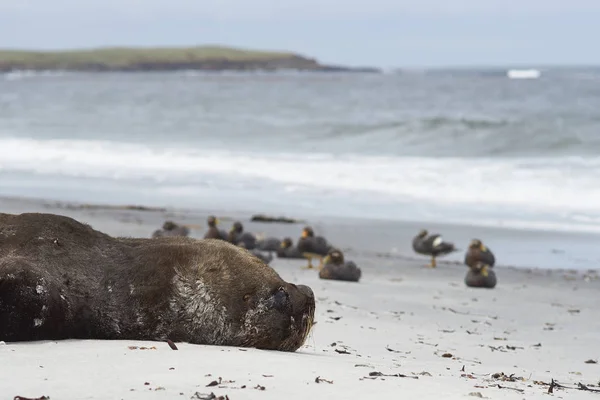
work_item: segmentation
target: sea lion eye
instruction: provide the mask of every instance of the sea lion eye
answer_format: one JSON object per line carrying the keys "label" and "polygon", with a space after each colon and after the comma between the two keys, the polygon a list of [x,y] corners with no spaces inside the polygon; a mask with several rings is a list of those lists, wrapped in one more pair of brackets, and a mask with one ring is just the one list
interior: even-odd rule
{"label": "sea lion eye", "polygon": [[250,301],[251,296],[250,294],[246,294],[245,296],[244,294],[243,300],[247,302],[249,299]]}
{"label": "sea lion eye", "polygon": [[287,292],[283,287],[279,287],[277,291],[274,293],[273,298],[274,304],[276,308],[280,309],[284,309],[288,307],[289,303],[289,295]]}

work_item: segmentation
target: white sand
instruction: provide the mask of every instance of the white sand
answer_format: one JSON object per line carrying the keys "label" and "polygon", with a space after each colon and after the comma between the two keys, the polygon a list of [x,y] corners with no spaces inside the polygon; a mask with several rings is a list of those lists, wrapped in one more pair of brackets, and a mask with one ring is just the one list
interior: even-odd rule
{"label": "white sand", "polygon": [[[189,399],[196,393],[226,395],[231,399],[373,399],[377,398],[430,399],[469,398],[470,393],[480,393],[483,397],[518,399],[547,398],[547,386],[535,384],[535,380],[548,382],[553,378],[562,384],[572,386],[579,382],[597,385],[600,378],[600,364],[585,364],[586,359],[599,359],[600,311],[598,305],[600,282],[593,273],[590,280],[577,276],[568,280],[556,273],[498,270],[499,286],[493,290],[467,289],[462,282],[465,270],[457,266],[446,266],[433,270],[421,268],[418,264],[388,260],[384,262],[397,265],[394,273],[369,275],[369,264],[375,266],[377,260],[360,259],[365,279],[360,284],[320,281],[314,271],[298,269],[302,262],[275,260],[273,266],[286,280],[311,285],[317,296],[316,325],[306,345],[296,353],[178,344],[179,351],[172,351],[166,343],[105,341],[66,341],[0,345],[0,398],[49,396],[52,400],[83,399]],[[575,390],[555,390],[556,398],[585,399],[599,398],[600,394]],[[492,379],[491,374],[500,372],[522,377],[525,381],[507,382]],[[363,379],[375,371],[390,374],[417,375],[418,379],[395,377]],[[156,346],[155,350],[129,350],[128,346]],[[217,387],[204,387],[219,376],[223,382]],[[315,383],[317,376],[334,382]],[[335,349],[345,349],[352,354],[338,354]],[[265,386],[265,391],[254,389],[258,385]],[[445,353],[452,353],[452,358],[441,357]]]}
{"label": "white sand", "polygon": [[[310,285],[317,295],[316,324],[305,346],[295,353],[178,344],[179,351],[172,351],[166,343],[138,342],[72,341],[0,345],[0,399],[48,396],[53,400],[82,399],[188,399],[197,393],[226,395],[231,399],[441,399],[470,398],[472,392],[490,398],[532,399],[548,398],[547,387],[533,382],[556,380],[563,385],[600,384],[600,364],[585,364],[586,359],[600,360],[600,280],[597,272],[514,269],[501,266],[505,259],[546,260],[559,266],[569,261],[569,253],[552,249],[574,248],[572,257],[579,257],[596,238],[464,227],[439,227],[445,236],[464,242],[478,234],[494,249],[501,265],[495,267],[499,283],[494,290],[469,289],[462,284],[467,267],[440,262],[436,271],[420,267],[427,259],[417,260],[377,257],[377,253],[398,254],[391,248],[398,246],[400,255],[411,256],[410,241],[419,224],[370,225],[313,223],[319,232],[324,232],[363,269],[363,278],[359,284],[318,280],[316,272],[298,269],[304,262],[276,259],[271,265],[288,281]],[[112,235],[149,236],[166,218],[203,225],[207,214],[60,209],[40,201],[0,198],[0,210],[13,213],[39,211],[70,215]],[[298,237],[298,225],[244,223],[252,231],[266,231],[269,235]],[[556,390],[552,397],[572,399],[600,398],[600,394],[575,390]],[[386,374],[418,375],[418,379],[391,377],[363,379],[376,370]],[[526,379],[515,383],[492,379],[490,375],[501,372]],[[156,346],[155,350],[130,350],[128,346]],[[204,387],[221,376],[221,386]],[[201,237],[204,229],[194,229],[192,235]],[[315,383],[317,376],[334,382]],[[461,260],[462,253],[444,259]],[[346,348],[350,355],[334,352]],[[450,352],[453,358],[441,357]],[[258,385],[266,390],[253,389]]]}

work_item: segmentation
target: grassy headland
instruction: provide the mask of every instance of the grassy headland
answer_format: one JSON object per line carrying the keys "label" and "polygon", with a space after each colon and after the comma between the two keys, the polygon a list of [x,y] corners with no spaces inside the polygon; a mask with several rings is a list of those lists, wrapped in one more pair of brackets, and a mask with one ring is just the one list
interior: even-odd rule
{"label": "grassy headland", "polygon": [[0,50],[0,73],[18,70],[36,70],[91,71],[148,71],[201,70],[215,71],[224,70],[267,70],[290,69],[320,71],[377,71],[370,68],[351,68],[323,65],[316,60],[292,53],[248,50],[227,47],[211,46],[182,48],[127,48],[123,47],[54,51]]}

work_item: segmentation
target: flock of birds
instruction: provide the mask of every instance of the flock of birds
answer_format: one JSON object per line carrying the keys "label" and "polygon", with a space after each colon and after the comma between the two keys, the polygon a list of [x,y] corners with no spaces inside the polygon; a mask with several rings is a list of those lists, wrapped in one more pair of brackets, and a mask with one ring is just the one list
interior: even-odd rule
{"label": "flock of birds", "polygon": [[[315,235],[313,229],[309,226],[304,227],[295,246],[291,237],[286,237],[282,240],[275,237],[263,238],[245,231],[242,223],[238,221],[234,222],[229,232],[218,227],[219,221],[214,215],[207,218],[208,229],[203,239],[212,239],[223,240],[244,248],[252,254],[268,264],[273,260],[275,253],[278,258],[297,259],[304,259],[308,261],[307,269],[314,269],[312,262],[315,258],[319,260],[318,270],[320,279],[326,279],[358,282],[361,276],[361,271],[353,261],[345,260],[343,252],[329,243],[324,237]],[[154,232],[152,237],[169,236],[189,236],[189,229],[185,226],[181,226],[171,221],[166,221],[161,229]]]}
{"label": "flock of birds", "polygon": [[[493,269],[495,262],[495,257],[491,250],[483,244],[481,240],[477,239],[472,239],[466,252],[464,262],[469,268],[465,278],[465,284],[470,287],[492,288],[496,287],[497,279]],[[436,268],[436,257],[451,253],[457,250],[453,243],[445,242],[440,234],[428,234],[428,230],[422,230],[413,238],[412,245],[414,251],[419,254],[431,256],[431,262],[430,267]]]}
{"label": "flock of birds", "polygon": [[[223,240],[243,248],[269,265],[276,253],[277,258],[299,259],[307,259],[308,265],[304,268],[311,269],[315,268],[312,262],[315,258],[319,260],[318,270],[320,279],[326,279],[358,282],[361,276],[361,271],[353,261],[345,260],[343,252],[329,243],[323,236],[316,236],[311,226],[305,226],[302,230],[300,237],[295,245],[290,237],[286,237],[282,240],[275,237],[264,238],[245,231],[242,223],[238,221],[234,222],[228,232],[218,227],[219,221],[214,215],[207,218],[208,230],[204,235],[204,239],[212,239]],[[492,288],[496,286],[497,280],[493,269],[495,262],[495,257],[491,250],[478,239],[473,239],[470,243],[465,256],[464,262],[469,268],[465,278],[465,284],[470,287]],[[431,263],[429,267],[436,268],[436,258],[459,250],[453,244],[444,240],[440,234],[429,234],[427,230],[421,230],[413,239],[412,244],[413,250],[418,254],[431,256]],[[189,236],[189,227],[181,226],[171,221],[166,221],[161,229],[154,232],[152,237],[169,236]]]}

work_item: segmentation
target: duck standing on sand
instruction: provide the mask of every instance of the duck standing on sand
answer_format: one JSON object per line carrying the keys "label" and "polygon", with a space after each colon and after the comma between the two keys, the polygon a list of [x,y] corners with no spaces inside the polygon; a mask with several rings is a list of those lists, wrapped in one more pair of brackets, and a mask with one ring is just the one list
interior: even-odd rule
{"label": "duck standing on sand", "polygon": [[434,268],[437,266],[436,261],[436,256],[445,255],[454,251],[457,251],[453,243],[444,242],[442,236],[438,234],[434,234],[428,235],[428,230],[422,229],[418,235],[413,238],[412,245],[413,249],[416,253],[431,256],[431,263],[428,267]]}
{"label": "duck standing on sand", "polygon": [[178,225],[172,221],[165,221],[161,229],[155,231],[152,235],[153,238],[167,236],[189,236],[189,228],[185,226]]}
{"label": "duck standing on sand", "polygon": [[497,279],[494,272],[490,266],[482,262],[477,262],[470,266],[469,265],[469,270],[466,275],[464,282],[465,282],[466,286],[476,288],[486,288],[491,289],[495,287],[497,283]]}
{"label": "duck standing on sand", "polygon": [[305,258],[302,253],[297,247],[293,245],[292,238],[287,237],[282,240],[280,247],[276,250],[278,258],[301,259]]}
{"label": "duck standing on sand", "polygon": [[227,240],[228,235],[227,235],[226,231],[218,229],[217,225],[219,221],[215,216],[212,215],[207,218],[207,223],[209,228],[205,235],[204,234],[204,239],[216,239]]}
{"label": "duck standing on sand", "polygon": [[479,262],[487,265],[492,268],[495,264],[495,257],[491,250],[485,246],[483,244],[480,239],[473,239],[470,243],[467,251],[465,257],[464,263],[468,266],[472,266]]}
{"label": "duck standing on sand", "polygon": [[228,237],[228,241],[236,245],[243,243],[246,249],[251,250],[255,248],[257,240],[255,236],[249,232],[245,232],[242,223],[237,220],[233,225],[229,232]]}
{"label": "duck standing on sand", "polygon": [[297,245],[298,249],[308,261],[307,269],[313,269],[312,259],[317,257],[320,261],[319,269],[323,266],[323,257],[325,257],[332,248],[324,237],[320,236],[314,236],[314,231],[310,226],[306,226],[303,230]]}
{"label": "duck standing on sand", "polygon": [[323,261],[323,266],[319,272],[319,279],[336,280],[354,282],[358,282],[361,276],[361,271],[353,261],[345,261],[343,253],[337,249],[331,249]]}

